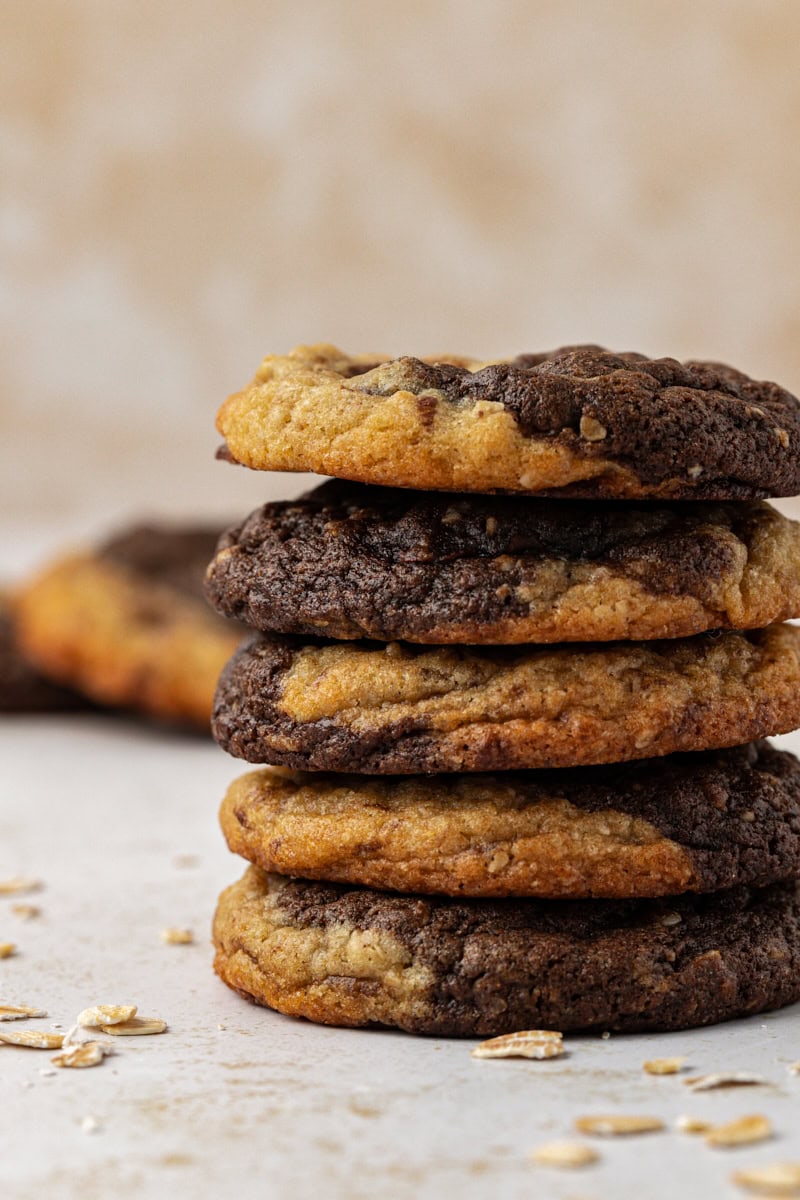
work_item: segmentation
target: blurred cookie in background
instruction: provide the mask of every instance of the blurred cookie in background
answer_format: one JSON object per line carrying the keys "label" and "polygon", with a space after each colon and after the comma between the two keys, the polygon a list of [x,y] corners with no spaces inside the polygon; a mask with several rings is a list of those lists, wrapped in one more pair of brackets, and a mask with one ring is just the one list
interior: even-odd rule
{"label": "blurred cookie in background", "polygon": [[189,727],[207,729],[217,676],[240,640],[240,627],[213,614],[203,597],[202,586],[205,569],[221,532],[208,527],[153,523],[133,526],[94,549],[59,559],[21,589],[15,601],[18,641],[28,659],[47,679],[81,693],[98,704],[130,710]]}
{"label": "blurred cookie in background", "polygon": [[10,592],[0,590],[0,714],[75,711],[91,709],[93,705],[81,695],[44,678],[26,658],[18,642],[15,625],[13,602]]}

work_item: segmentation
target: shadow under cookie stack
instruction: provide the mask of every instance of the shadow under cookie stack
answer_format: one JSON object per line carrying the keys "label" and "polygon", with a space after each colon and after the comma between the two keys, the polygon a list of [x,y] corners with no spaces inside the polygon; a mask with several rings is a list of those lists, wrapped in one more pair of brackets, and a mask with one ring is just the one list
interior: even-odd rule
{"label": "shadow under cookie stack", "polygon": [[225,667],[217,691],[212,728],[223,749],[263,768],[233,782],[220,815],[229,847],[253,865],[220,899],[214,925],[217,972],[226,983],[259,1003],[319,1022],[355,1026],[377,1023],[423,1034],[488,1037],[518,1030],[668,1030],[698,1026],[778,1007],[800,999],[800,762],[759,739],[800,726],[800,629],[781,623],[800,614],[800,528],[759,499],[800,493],[800,403],[785,391],[723,367],[579,347],[487,365],[460,359],[369,361],[321,345],[265,360],[250,388],[228,399],[217,418],[227,458],[257,470],[311,471],[337,477],[299,500],[267,504],[223,537],[207,576],[207,592],[216,609],[258,631]]}

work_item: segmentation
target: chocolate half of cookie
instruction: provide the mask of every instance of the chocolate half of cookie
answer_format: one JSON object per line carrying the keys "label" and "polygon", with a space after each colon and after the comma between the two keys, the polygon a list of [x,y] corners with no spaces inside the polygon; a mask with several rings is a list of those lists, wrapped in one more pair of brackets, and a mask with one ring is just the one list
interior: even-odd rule
{"label": "chocolate half of cookie", "polygon": [[229,457],[252,468],[308,471],[382,485],[453,491],[547,493],[609,498],[746,499],[800,493],[800,401],[774,383],[754,381],[733,368],[714,363],[611,352],[590,344],[488,363],[456,358],[429,360],[409,356],[390,360],[348,356],[332,346],[300,347],[287,356],[268,356],[250,386],[224,403],[216,421]]}
{"label": "chocolate half of cookie", "polygon": [[222,894],[214,921],[215,969],[228,985],[262,1004],[321,1023],[348,1026],[387,1025],[422,1034],[486,1037],[528,1028],[568,1030],[671,1030],[706,1025],[783,1006],[800,998],[800,903],[795,883],[758,891],[740,888],[707,896],[632,901],[450,900],[397,895],[267,875],[251,866],[242,880]]}
{"label": "chocolate half of cookie", "polygon": [[93,707],[90,702],[78,694],[46,679],[39,673],[23,653],[18,641],[12,603],[6,595],[0,591],[0,713],[25,713],[87,711]]}
{"label": "chocolate half of cookie", "polygon": [[212,732],[224,749],[249,761],[307,769],[383,774],[499,770],[571,766],[650,757],[681,751],[730,746],[795,728],[800,722],[800,628],[780,624],[752,633],[725,632],[669,641],[523,648],[420,647],[402,643],[319,643],[263,636],[243,645],[222,673],[215,701]]}
{"label": "chocolate half of cookie", "polygon": [[136,527],[103,545],[99,550],[57,561],[18,593],[16,608],[19,640],[27,656],[45,676],[84,694],[99,704],[139,711],[171,721],[207,729],[214,689],[220,670],[237,645],[241,630],[212,612],[203,598],[202,582],[208,557],[219,535],[218,530],[149,525]]}
{"label": "chocolate half of cookie", "polygon": [[297,774],[262,769],[233,781],[223,802],[219,818],[230,849],[267,871],[298,877],[357,884],[386,890],[488,897],[627,898],[722,890],[739,884],[761,886],[800,875],[800,764],[793,755],[756,743],[725,750],[599,767],[492,775],[407,776],[398,778]]}
{"label": "chocolate half of cookie", "polygon": [[643,639],[685,636],[715,628],[756,629],[800,614],[800,527],[765,504],[629,504],[422,493],[332,481],[296,501],[266,504],[222,537],[205,582],[208,598],[221,613],[260,630],[348,639],[474,644]]}

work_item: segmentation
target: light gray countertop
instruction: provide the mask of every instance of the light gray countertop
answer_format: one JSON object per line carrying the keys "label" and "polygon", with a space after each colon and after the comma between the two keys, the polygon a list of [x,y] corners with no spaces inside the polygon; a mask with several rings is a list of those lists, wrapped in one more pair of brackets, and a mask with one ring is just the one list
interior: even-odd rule
{"label": "light gray countertop", "polygon": [[[216,895],[241,869],[225,848],[214,816],[227,782],[243,768],[205,740],[179,738],[115,717],[4,718],[0,723],[0,880],[16,874],[42,879],[40,918],[24,920],[10,911],[24,897],[0,899],[0,940],[18,944],[16,956],[0,961],[0,1000],[42,1006],[50,1016],[30,1026],[67,1028],[81,1009],[94,1003],[137,1003],[140,1013],[167,1019],[167,1034],[115,1042],[116,1053],[96,1069],[50,1073],[49,1053],[0,1046],[0,1186],[13,1200],[125,1200],[129,1197],[270,1197],[422,1200],[441,1196],[603,1200],[740,1195],[728,1179],[737,1167],[800,1156],[800,1081],[786,1066],[800,1057],[800,1008],[711,1029],[671,1035],[569,1038],[569,1057],[542,1062],[473,1060],[465,1042],[315,1027],[256,1008],[227,990],[212,974],[208,932]],[[732,1150],[714,1149],[674,1129],[636,1138],[595,1140],[602,1161],[578,1172],[533,1166],[527,1154],[540,1143],[570,1137],[575,1116],[607,1112],[653,1114],[670,1124],[683,1113],[721,1121],[746,1113],[768,1113],[778,1132],[774,1142]],[[655,1078],[642,1073],[643,1059],[686,1053],[692,1072],[744,1070],[761,1073],[771,1085],[692,1095],[679,1076]],[[165,945],[159,935],[167,926],[189,926],[197,936],[193,946]],[[99,1122],[93,1133],[81,1127],[86,1116]],[[779,740],[800,749],[800,736]]]}

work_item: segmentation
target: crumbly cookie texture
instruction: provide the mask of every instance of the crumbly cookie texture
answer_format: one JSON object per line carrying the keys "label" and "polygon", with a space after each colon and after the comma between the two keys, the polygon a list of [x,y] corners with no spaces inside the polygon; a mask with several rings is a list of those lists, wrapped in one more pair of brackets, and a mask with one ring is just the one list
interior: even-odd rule
{"label": "crumbly cookie texture", "polygon": [[263,636],[243,645],[224,670],[217,690],[212,729],[224,749],[249,761],[302,769],[403,774],[573,766],[658,756],[679,751],[718,748],[793,729],[800,723],[800,629],[787,624],[748,633],[703,634],[690,639],[541,648],[414,647],[408,644],[318,643]]}
{"label": "crumbly cookie texture", "polygon": [[290,876],[358,884],[385,890],[485,897],[622,898],[672,895],[690,891],[716,891],[739,884],[761,886],[800,875],[800,764],[794,756],[756,743],[731,749],[614,765],[545,772],[388,778],[287,773],[266,768],[233,781],[221,806],[220,821],[230,849],[263,869]]}
{"label": "crumbly cookie texture", "polygon": [[716,363],[652,359],[637,353],[612,353],[597,346],[574,346],[543,354],[522,354],[512,360],[486,363],[460,358],[386,360],[378,356],[349,356],[331,345],[301,346],[286,356],[266,357],[249,388],[230,397],[218,412],[217,427],[225,439],[224,454],[252,469],[308,471],[382,485],[455,491],[565,492],[586,497],[736,499],[794,495],[800,492],[800,401],[774,383],[754,381],[735,369]]}
{"label": "crumbly cookie texture", "polygon": [[206,577],[207,595],[218,611],[262,631],[395,641],[473,644],[627,640],[687,636],[713,628],[759,628],[800,614],[800,527],[765,504],[633,504],[422,493],[330,481],[299,500],[266,504],[224,535]]}
{"label": "crumbly cookie texture", "polygon": [[456,900],[391,894],[267,875],[251,866],[242,880],[222,894],[214,921],[215,967],[222,980],[246,996],[285,1013],[327,1024],[354,1026],[381,1024],[439,1036],[496,1036],[522,1029],[672,1030],[704,1025],[789,1004],[800,996],[800,904],[794,884],[758,891],[742,888],[707,896],[631,901]]}
{"label": "crumbly cookie texture", "polygon": [[94,553],[71,556],[51,566],[19,594],[16,607],[19,638],[27,656],[48,677],[81,692],[99,704],[139,711],[168,720],[207,729],[217,676],[238,643],[241,631],[210,612],[202,597],[202,576],[217,534],[190,532],[187,543],[182,532],[135,530]]}

